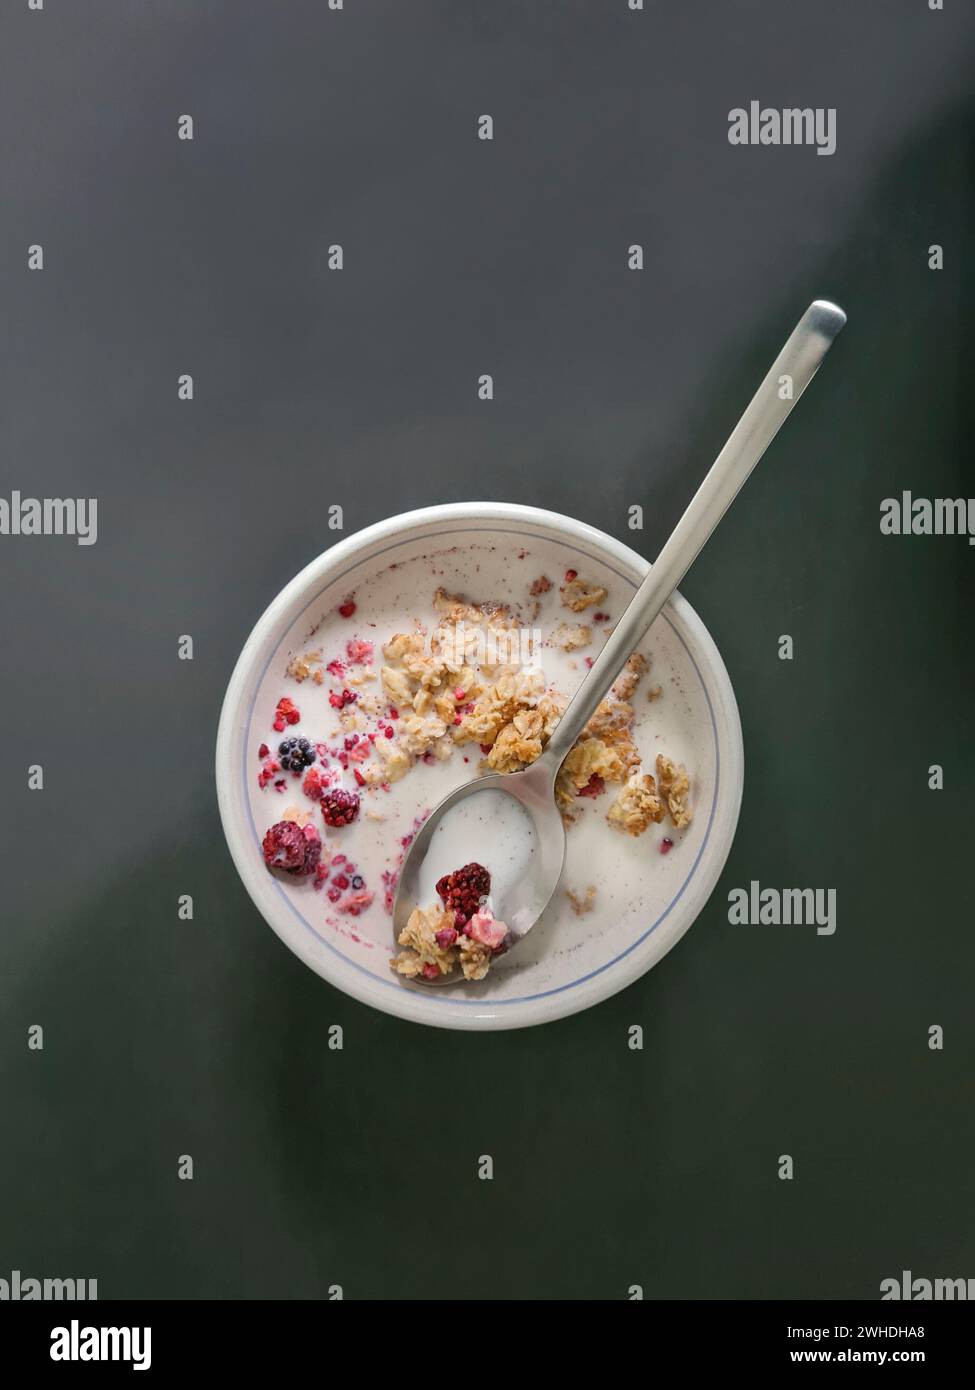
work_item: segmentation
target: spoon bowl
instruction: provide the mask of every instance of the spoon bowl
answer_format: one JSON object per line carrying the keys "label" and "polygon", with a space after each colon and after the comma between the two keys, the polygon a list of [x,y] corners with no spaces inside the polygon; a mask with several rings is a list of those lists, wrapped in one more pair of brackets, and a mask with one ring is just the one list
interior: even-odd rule
{"label": "spoon bowl", "polygon": [[[393,911],[393,926],[396,937],[404,929],[413,909],[423,902],[422,885],[430,856],[437,852],[436,838],[446,824],[446,817],[465,802],[476,816],[478,804],[500,796],[509,798],[530,821],[532,836],[529,865],[502,892],[493,894],[494,913],[509,928],[509,946],[514,946],[541,916],[555,892],[562,873],[566,850],[565,827],[554,798],[554,778],[559,766],[544,756],[522,772],[488,775],[454,789],[435,806],[417,832],[401,868]],[[423,982],[434,986],[458,983],[456,975]],[[458,866],[444,861],[433,873]],[[497,819],[497,803],[485,819]],[[481,852],[476,844],[473,852]]]}

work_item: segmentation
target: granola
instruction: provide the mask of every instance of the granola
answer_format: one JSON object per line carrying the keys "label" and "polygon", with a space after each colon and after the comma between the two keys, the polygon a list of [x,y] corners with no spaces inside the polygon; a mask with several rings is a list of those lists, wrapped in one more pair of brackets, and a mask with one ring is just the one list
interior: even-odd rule
{"label": "granola", "polygon": [[635,772],[623,785],[607,814],[607,820],[613,827],[635,836],[643,833],[651,823],[659,823],[666,813],[666,806],[657,794],[655,779],[652,775]]}
{"label": "granola", "polygon": [[580,916],[585,915],[592,911],[595,903],[596,889],[593,885],[588,885],[582,895],[571,889],[564,890],[575,915]]}
{"label": "granola", "polygon": [[607,590],[603,587],[584,581],[573,571],[568,571],[564,582],[560,587],[561,603],[576,613],[601,603],[607,597]]}
{"label": "granola", "polygon": [[683,766],[678,765],[662,754],[656,756],[656,772],[661,793],[665,800],[672,823],[678,829],[683,829],[691,823],[692,814],[686,799],[689,792],[689,779]]}

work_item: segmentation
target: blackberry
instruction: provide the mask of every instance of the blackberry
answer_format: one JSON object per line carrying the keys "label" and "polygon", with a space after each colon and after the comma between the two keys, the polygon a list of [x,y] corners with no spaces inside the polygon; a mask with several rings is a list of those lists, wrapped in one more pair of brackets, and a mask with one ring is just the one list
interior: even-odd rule
{"label": "blackberry", "polygon": [[317,755],[315,750],[311,747],[307,738],[303,737],[299,739],[286,739],[279,744],[279,756],[281,767],[286,770],[299,774],[315,762]]}
{"label": "blackberry", "polygon": [[455,925],[464,925],[477,911],[482,901],[490,893],[490,872],[478,863],[472,862],[438,880],[435,890],[446,908],[455,913]]}
{"label": "blackberry", "polygon": [[321,801],[322,815],[326,824],[332,827],[339,827],[349,824],[355,820],[359,813],[360,801],[358,794],[349,792],[339,788],[329,788],[323,795]]}

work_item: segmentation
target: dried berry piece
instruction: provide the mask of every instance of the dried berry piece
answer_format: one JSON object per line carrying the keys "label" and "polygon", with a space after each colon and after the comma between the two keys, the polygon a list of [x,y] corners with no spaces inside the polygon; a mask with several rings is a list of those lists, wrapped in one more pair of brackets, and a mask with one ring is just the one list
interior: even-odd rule
{"label": "dried berry piece", "polygon": [[270,869],[280,869],[296,877],[303,877],[315,872],[321,857],[321,839],[317,830],[311,825],[302,827],[291,821],[281,821],[271,826],[265,835],[262,847],[265,862]]}
{"label": "dried berry piece", "polygon": [[583,787],[577,790],[577,797],[595,797],[601,795],[605,790],[605,783],[603,778],[599,775],[594,773]]}
{"label": "dried berry piece", "polygon": [[360,798],[358,794],[346,791],[340,788],[330,788],[325,791],[321,800],[323,818],[326,824],[332,827],[340,827],[352,823],[359,814]]}
{"label": "dried berry piece", "polygon": [[300,721],[300,712],[289,697],[282,697],[277,703],[272,727],[278,732],[282,732],[288,724],[293,725]]}
{"label": "dried berry piece", "polygon": [[488,870],[475,861],[443,877],[436,883],[436,890],[445,907],[455,914],[455,925],[462,926],[476,913],[482,901],[490,892],[490,875]]}
{"label": "dried berry piece", "polygon": [[346,651],[349,662],[358,665],[369,664],[373,659],[373,644],[363,639],[355,638],[346,643]]}

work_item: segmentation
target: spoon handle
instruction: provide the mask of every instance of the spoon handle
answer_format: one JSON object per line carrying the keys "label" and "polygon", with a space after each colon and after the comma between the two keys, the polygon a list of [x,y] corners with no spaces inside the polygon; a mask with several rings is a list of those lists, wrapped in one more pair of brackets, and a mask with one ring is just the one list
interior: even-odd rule
{"label": "spoon handle", "polygon": [[[835,338],[846,322],[846,313],[829,301],[815,300],[804,313],[642,583],[567,708],[537,764],[544,764],[553,776],[631,654],[667,602],[815,374]],[[781,398],[781,378],[791,377],[791,394]]]}

